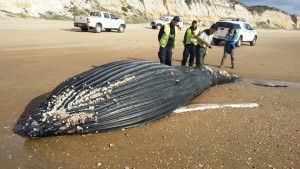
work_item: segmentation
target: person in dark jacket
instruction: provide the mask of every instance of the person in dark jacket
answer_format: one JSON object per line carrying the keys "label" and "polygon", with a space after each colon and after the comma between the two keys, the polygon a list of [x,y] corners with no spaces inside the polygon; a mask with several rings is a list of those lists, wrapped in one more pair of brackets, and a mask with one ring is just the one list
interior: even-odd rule
{"label": "person in dark jacket", "polygon": [[230,29],[229,27],[228,33],[226,35],[224,49],[224,53],[221,61],[220,68],[223,66],[225,61],[228,54],[230,54],[231,58],[231,65],[234,70],[235,66],[234,60],[235,48],[235,42],[237,38],[236,31],[237,30],[233,27],[231,27]]}
{"label": "person in dark jacket", "polygon": [[158,35],[158,39],[160,46],[159,50],[158,55],[160,62],[160,63],[165,64],[170,66],[172,65],[171,60],[172,62],[172,49],[176,46],[176,42],[177,34],[178,30],[177,25],[180,20],[181,19],[177,16],[176,16],[172,19],[171,23],[163,25],[163,26],[160,30]]}
{"label": "person in dark jacket", "polygon": [[199,33],[199,29],[197,27],[197,22],[195,19],[192,23],[192,25],[188,28],[187,29],[185,33],[183,42],[184,46],[183,57],[181,64],[181,66],[186,66],[186,63],[189,57],[189,66],[193,66],[195,55],[195,50],[197,43],[197,37],[196,37]]}

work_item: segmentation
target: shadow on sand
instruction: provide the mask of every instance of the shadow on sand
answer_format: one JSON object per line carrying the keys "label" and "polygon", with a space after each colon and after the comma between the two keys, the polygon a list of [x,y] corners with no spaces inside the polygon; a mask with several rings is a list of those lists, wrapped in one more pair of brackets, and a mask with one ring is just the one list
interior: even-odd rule
{"label": "shadow on sand", "polygon": [[[72,28],[68,29],[60,29],[60,30],[72,32],[76,32],[89,33],[94,33],[93,30],[85,31],[81,31],[81,29],[79,28]],[[116,30],[109,30],[111,31],[106,30],[102,30],[101,33],[110,33],[108,32],[115,33],[120,33]]]}
{"label": "shadow on sand", "polygon": [[72,32],[83,32],[79,29],[75,28],[71,28],[69,29],[60,29],[60,30]]}
{"label": "shadow on sand", "polygon": [[158,29],[154,29],[151,27],[143,27],[146,29],[150,29],[160,31]]}

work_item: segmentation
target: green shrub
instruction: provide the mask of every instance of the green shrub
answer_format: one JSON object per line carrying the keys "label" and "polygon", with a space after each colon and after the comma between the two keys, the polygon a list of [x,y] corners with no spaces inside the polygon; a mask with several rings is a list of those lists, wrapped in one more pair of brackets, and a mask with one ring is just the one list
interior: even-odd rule
{"label": "green shrub", "polygon": [[85,11],[80,9],[76,6],[72,6],[74,7],[71,7],[68,11],[72,13],[74,15],[72,16],[81,15],[86,15],[88,12]]}
{"label": "green shrub", "polygon": [[257,5],[255,6],[251,6],[246,8],[253,13],[254,12],[256,12],[260,14],[266,11],[267,10],[273,11],[282,12],[286,14],[287,14],[287,13],[283,11],[276,8],[262,5]]}
{"label": "green shrub", "polygon": [[127,12],[128,12],[128,9],[126,7],[122,7],[122,11]]}
{"label": "green shrub", "polygon": [[145,18],[141,17],[137,17],[131,16],[133,17],[125,17],[125,19],[126,23],[131,24],[146,23],[148,22]]}
{"label": "green shrub", "polygon": [[229,0],[229,2],[234,4],[238,4],[244,7],[249,11],[253,13],[255,13],[255,12],[259,14],[261,14],[267,10],[273,11],[277,11],[282,12],[286,14],[287,14],[287,13],[279,9],[272,7],[262,5],[250,6],[250,7],[236,0]]}
{"label": "green shrub", "polygon": [[73,18],[68,17],[60,15],[54,14],[53,12],[49,11],[48,12],[47,10],[46,15],[39,13],[40,17],[38,17],[42,19],[53,20],[72,20]]}

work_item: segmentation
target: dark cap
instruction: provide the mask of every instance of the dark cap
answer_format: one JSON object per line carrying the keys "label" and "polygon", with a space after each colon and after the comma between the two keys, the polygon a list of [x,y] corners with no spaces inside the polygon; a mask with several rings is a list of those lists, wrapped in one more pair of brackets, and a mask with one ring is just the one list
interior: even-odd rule
{"label": "dark cap", "polygon": [[195,19],[194,21],[193,19],[192,24],[196,23],[197,25],[197,21]]}
{"label": "dark cap", "polygon": [[211,27],[211,29],[215,29],[217,31],[219,28],[217,24],[213,24]]}
{"label": "dark cap", "polygon": [[179,16],[175,16],[173,19],[174,21],[179,22],[180,20]]}

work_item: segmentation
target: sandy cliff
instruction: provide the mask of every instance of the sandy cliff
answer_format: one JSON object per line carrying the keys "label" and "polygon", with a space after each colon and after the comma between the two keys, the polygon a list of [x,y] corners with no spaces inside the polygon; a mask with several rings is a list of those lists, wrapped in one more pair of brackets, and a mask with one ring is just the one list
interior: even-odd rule
{"label": "sandy cliff", "polygon": [[0,16],[4,17],[7,16],[13,16],[18,15],[22,17],[41,17],[59,19],[63,17],[66,18],[71,18],[75,15],[82,14],[86,14],[92,10],[107,10],[116,13],[130,22],[143,21],[148,21],[152,18],[157,18],[163,15],[167,15],[167,14],[184,16],[186,24],[195,19],[200,20],[203,25],[207,25],[218,20],[219,18],[226,17],[235,17],[244,18],[249,22],[255,26],[264,26],[277,28],[290,29],[296,28],[299,24],[299,18],[290,15],[280,11],[266,10],[262,12],[249,11],[246,7],[240,4],[236,4],[230,3],[224,0],[71,0],[53,0],[49,1],[41,0],[0,0]]}

